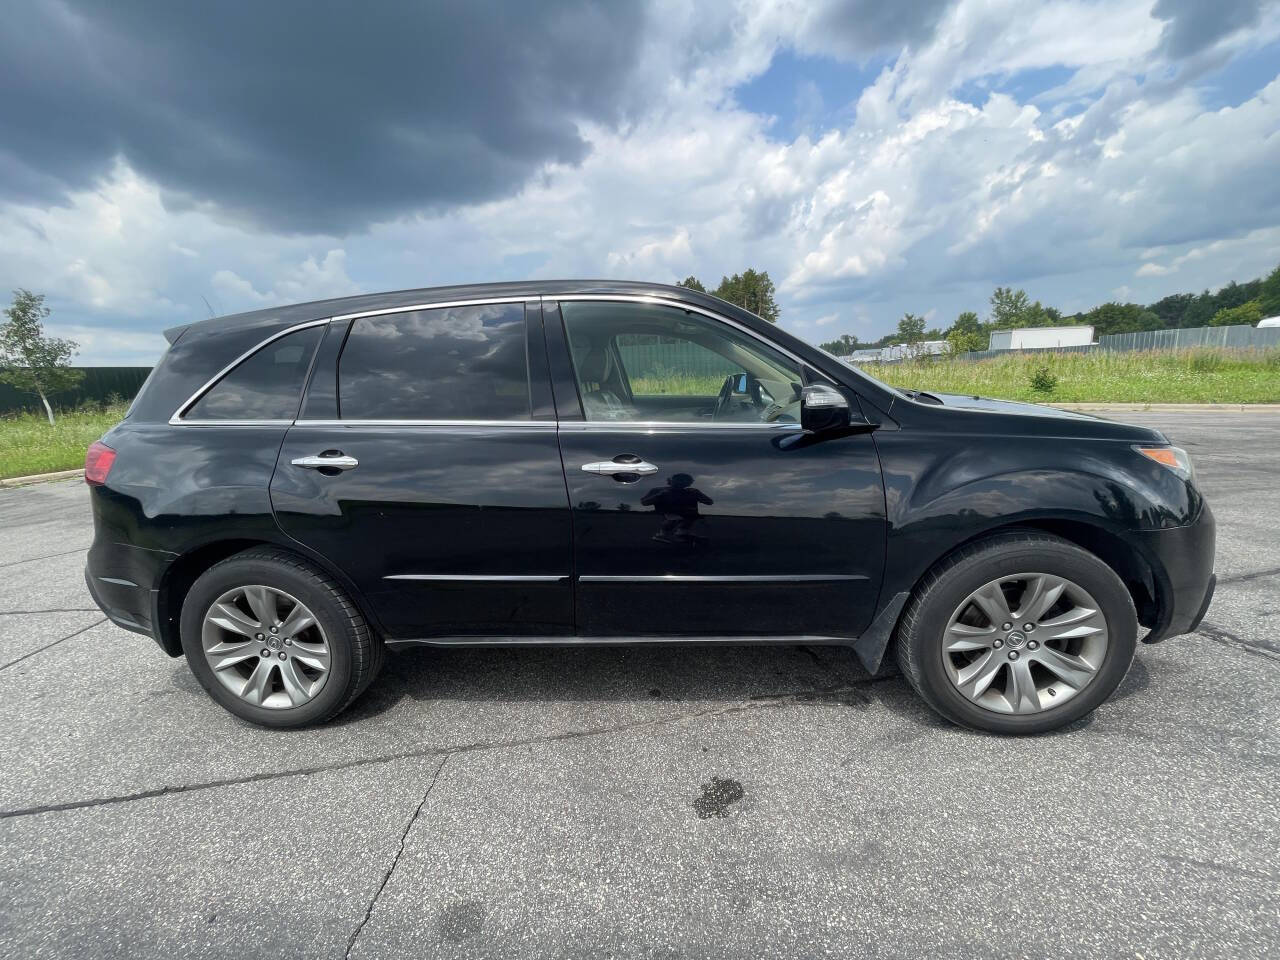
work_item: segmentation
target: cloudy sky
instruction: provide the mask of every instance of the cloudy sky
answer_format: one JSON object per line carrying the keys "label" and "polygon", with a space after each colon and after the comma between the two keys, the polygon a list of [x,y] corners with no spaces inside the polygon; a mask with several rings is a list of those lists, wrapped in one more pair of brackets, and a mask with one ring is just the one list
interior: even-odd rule
{"label": "cloudy sky", "polygon": [[0,63],[0,292],[20,286],[48,295],[54,331],[80,340],[85,363],[151,363],[162,350],[161,329],[209,315],[364,291],[520,278],[605,277],[673,281],[692,273],[709,283],[747,266],[768,270],[778,284],[784,325],[810,339],[880,336],[908,309],[945,327],[961,309],[983,309],[994,284],[1013,284],[1069,311],[1114,298],[1139,300],[1256,277],[1280,261],[1280,6],[1272,0],[1064,0],[802,0],[493,3],[226,1],[207,4],[31,0],[7,10]]}

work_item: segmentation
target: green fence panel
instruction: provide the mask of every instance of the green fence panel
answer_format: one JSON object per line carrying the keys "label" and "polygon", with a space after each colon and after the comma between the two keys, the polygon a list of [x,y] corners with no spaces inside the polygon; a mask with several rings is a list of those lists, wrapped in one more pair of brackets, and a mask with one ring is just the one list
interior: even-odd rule
{"label": "green fence panel", "polygon": [[[86,404],[99,404],[107,402],[114,396],[126,401],[131,401],[151,371],[151,367],[83,367],[84,377],[79,386],[72,390],[55,393],[48,398],[55,409],[73,409]],[[6,383],[0,383],[0,416],[22,411],[43,412],[43,408],[37,395],[20,391]]]}

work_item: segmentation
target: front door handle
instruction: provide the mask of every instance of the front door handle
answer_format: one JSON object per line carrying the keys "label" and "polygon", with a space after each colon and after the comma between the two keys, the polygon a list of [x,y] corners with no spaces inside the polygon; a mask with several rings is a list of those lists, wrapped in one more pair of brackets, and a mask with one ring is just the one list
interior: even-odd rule
{"label": "front door handle", "polygon": [[340,454],[296,457],[291,461],[292,465],[312,469],[330,469],[344,471],[352,469],[358,466],[359,462],[356,458]]}
{"label": "front door handle", "polygon": [[639,458],[631,455],[621,455],[613,460],[588,463],[582,465],[580,469],[584,472],[602,475],[617,475],[621,474],[638,475],[650,475],[658,472],[658,467]]}

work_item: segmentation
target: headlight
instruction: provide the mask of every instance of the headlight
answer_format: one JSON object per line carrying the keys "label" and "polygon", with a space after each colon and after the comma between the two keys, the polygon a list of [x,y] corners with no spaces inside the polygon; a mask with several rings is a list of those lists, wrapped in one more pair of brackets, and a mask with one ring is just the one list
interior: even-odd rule
{"label": "headlight", "polygon": [[1190,480],[1194,479],[1194,470],[1187,452],[1180,448],[1172,446],[1164,446],[1152,447],[1135,445],[1133,449],[1144,456],[1170,469],[1183,479]]}

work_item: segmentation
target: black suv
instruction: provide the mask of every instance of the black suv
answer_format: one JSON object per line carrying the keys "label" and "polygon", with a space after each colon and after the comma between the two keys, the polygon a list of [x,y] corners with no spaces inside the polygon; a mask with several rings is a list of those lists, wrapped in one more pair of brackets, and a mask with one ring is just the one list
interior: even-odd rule
{"label": "black suv", "polygon": [[152,636],[169,656],[184,656],[209,695],[239,717],[270,726],[293,726],[333,718],[375,679],[385,646],[654,642],[848,644],[873,673],[891,647],[904,675],[931,707],[961,725],[1013,734],[1045,731],[1086,715],[1110,695],[1127,671],[1141,623],[1149,643],[1196,628],[1212,597],[1214,526],[1185,454],[1156,431],[1030,405],[895,390],[735,306],[687,289],[639,283],[572,281],[438,288],[309,303],[201,322],[166,332],[170,345],[123,421],[89,449],[86,466],[97,530],[86,573],[94,600],[117,625]]}

